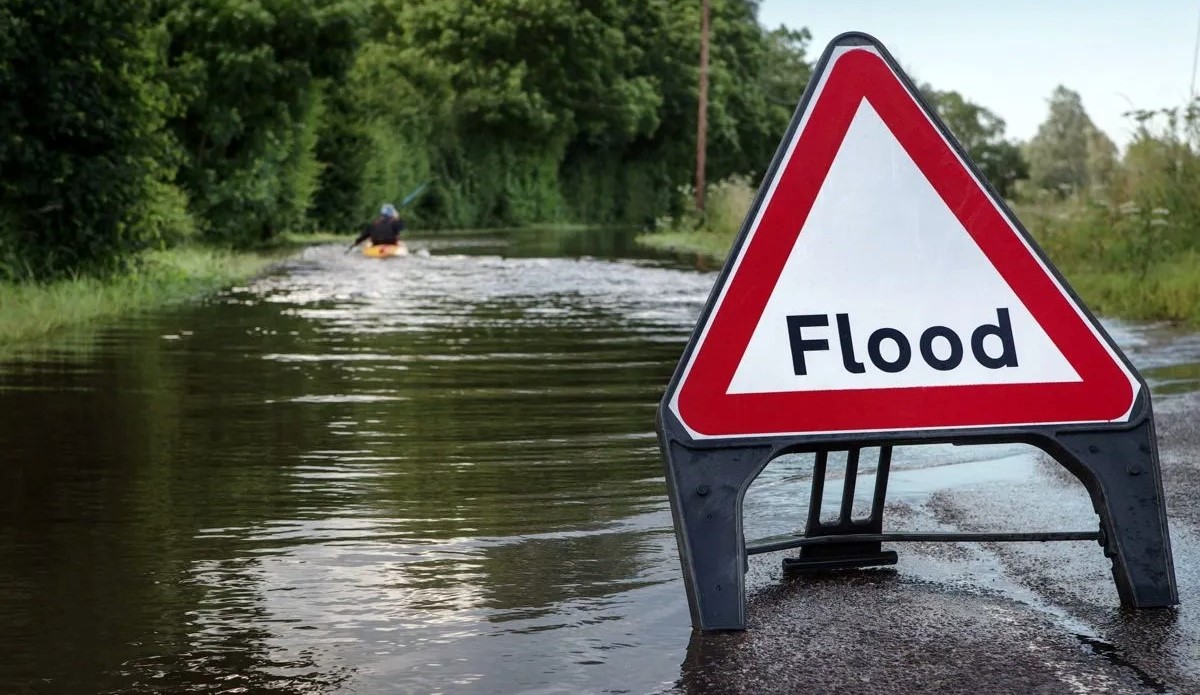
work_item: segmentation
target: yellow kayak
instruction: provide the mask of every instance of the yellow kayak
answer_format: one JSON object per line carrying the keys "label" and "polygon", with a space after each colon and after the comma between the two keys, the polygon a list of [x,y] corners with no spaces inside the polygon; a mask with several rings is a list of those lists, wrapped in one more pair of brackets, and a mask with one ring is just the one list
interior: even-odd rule
{"label": "yellow kayak", "polygon": [[394,244],[386,244],[374,245],[369,242],[363,247],[362,252],[364,256],[378,258],[382,258],[398,256],[405,256],[409,253],[406,245],[402,240]]}

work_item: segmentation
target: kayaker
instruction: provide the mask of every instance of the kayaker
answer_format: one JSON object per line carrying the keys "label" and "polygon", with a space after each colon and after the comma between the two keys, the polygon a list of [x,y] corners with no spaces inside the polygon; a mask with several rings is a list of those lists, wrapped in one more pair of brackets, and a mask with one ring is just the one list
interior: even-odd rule
{"label": "kayaker", "polygon": [[396,244],[401,233],[405,228],[405,222],[400,218],[396,209],[392,204],[387,203],[382,206],[380,216],[366,226],[364,230],[352,245],[357,245],[370,237],[372,245]]}

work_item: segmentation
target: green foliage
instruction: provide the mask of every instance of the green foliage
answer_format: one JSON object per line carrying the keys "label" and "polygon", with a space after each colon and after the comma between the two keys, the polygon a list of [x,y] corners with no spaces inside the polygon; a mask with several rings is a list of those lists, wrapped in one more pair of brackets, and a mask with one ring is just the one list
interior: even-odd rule
{"label": "green foliage", "polygon": [[634,72],[641,47],[629,43],[624,36],[634,4],[618,0],[592,0],[583,6],[572,0],[495,0],[487,3],[427,0],[406,3],[400,17],[407,39],[446,74],[455,93],[454,115],[462,126],[533,141],[568,133],[607,139],[623,139],[650,132],[656,124],[656,107],[660,98],[650,76]]}
{"label": "green foliage", "polygon": [[566,0],[529,3],[516,0],[493,2],[407,2],[395,17],[393,33],[406,47],[396,62],[403,66],[420,65],[414,72],[425,89],[433,82],[438,102],[427,101],[426,157],[437,184],[424,209],[433,224],[460,226],[490,226],[562,221],[568,213],[559,182],[569,143],[580,142],[603,158],[605,150],[620,148],[635,138],[650,136],[658,126],[661,98],[655,76],[639,69],[646,52],[637,44],[639,33],[625,34],[634,13],[646,20],[648,3],[627,3],[616,0],[589,3],[586,11],[578,11],[577,3]]}
{"label": "green foliage", "polygon": [[1026,148],[1025,154],[1029,164],[1030,181],[1034,187],[1064,195],[1107,184],[1116,165],[1116,147],[1108,137],[1094,125],[1084,108],[1079,94],[1059,85],[1050,97],[1048,117]]}
{"label": "green foliage", "polygon": [[920,87],[922,94],[988,180],[1001,196],[1009,195],[1017,181],[1028,177],[1028,167],[1017,144],[1005,138],[1006,123],[993,112],[969,101],[956,91],[940,91],[926,84]]}
{"label": "green foliage", "polygon": [[1156,262],[1142,275],[1099,266],[1075,265],[1069,262],[1062,265],[1062,270],[1073,287],[1086,301],[1090,309],[1103,315],[1149,320],[1166,320],[1192,326],[1200,326],[1200,274],[1195,271],[1200,265],[1200,252],[1191,251]]}
{"label": "green foliage", "polygon": [[354,56],[360,37],[361,3],[312,0],[184,0],[171,4],[165,21],[170,37],[167,53],[172,88],[184,102],[184,112],[170,123],[186,154],[178,175],[206,237],[215,241],[244,244],[266,240],[288,226],[299,223],[307,214],[320,172],[314,155],[321,112],[321,80],[341,78]]}
{"label": "green foliage", "polygon": [[179,192],[169,185],[176,154],[162,126],[174,103],[162,82],[157,47],[161,36],[151,19],[152,0],[10,0],[0,5],[0,178],[0,279],[57,276],[80,269],[113,269],[128,255],[160,239],[167,226],[188,224]]}
{"label": "green foliage", "polygon": [[[811,67],[807,64],[806,51],[810,36],[807,31],[791,31],[781,28],[771,32],[764,31],[755,20],[756,3],[731,1],[713,3],[712,63],[710,67],[709,154],[709,177],[719,180],[734,174],[761,175],[771,160],[810,77]],[[694,147],[694,138],[676,139]],[[693,49],[682,54],[690,61],[695,53]],[[688,116],[694,131],[695,113]],[[690,99],[687,108],[694,110],[694,99]],[[699,6],[689,0],[686,5]]]}
{"label": "green foliage", "polygon": [[[373,40],[364,45],[347,81],[347,120],[355,124],[358,149],[348,151],[358,168],[351,220],[355,221],[373,215],[383,201],[399,202],[399,198],[420,182],[431,179],[431,160],[449,115],[447,108],[451,95],[446,79],[414,49],[397,50],[388,42]],[[389,37],[400,28],[390,23],[387,27]],[[333,228],[345,227],[344,221]]]}
{"label": "green foliage", "polygon": [[694,187],[690,185],[681,186],[677,192],[682,213],[676,216],[665,216],[658,219],[655,223],[659,233],[642,236],[641,242],[654,247],[701,253],[716,259],[724,258],[736,238],[757,195],[757,189],[747,177],[736,175],[706,186],[705,195],[706,204],[704,211],[696,211],[691,204],[694,194]]}
{"label": "green foliage", "polygon": [[[422,180],[434,184],[406,213],[412,224],[430,227],[514,225],[553,222],[650,223],[662,215],[682,211],[671,192],[694,177],[699,4],[690,0],[203,0],[80,0],[13,0],[0,6],[0,134],[0,275],[40,277],[78,270],[116,268],[142,248],[202,238],[218,244],[257,245],[287,230],[355,229],[385,201],[395,201]],[[756,20],[756,2],[713,0],[710,78],[709,178],[758,173],[769,161],[809,75],[806,31],[764,30]]]}
{"label": "green foliage", "polygon": [[302,119],[293,125],[291,143],[279,174],[278,225],[272,229],[272,236],[282,230],[311,231],[315,229],[308,215],[319,186],[322,167],[316,157],[319,129],[324,112],[323,91],[314,88],[305,95],[306,102],[301,107]]}
{"label": "green foliage", "polygon": [[598,150],[577,144],[575,151],[569,152],[560,167],[560,184],[572,218],[593,223],[631,224],[638,226],[652,226],[656,218],[669,210],[680,209],[673,195],[674,178],[668,165],[659,154],[661,147],[640,151]]}
{"label": "green foliage", "polygon": [[772,106],[772,116],[775,129],[786,127],[811,77],[812,67],[807,61],[807,49],[812,34],[806,29],[794,30],[782,26],[767,33],[767,43],[762,66],[762,86],[764,97]]}
{"label": "green foliage", "polygon": [[327,84],[324,101],[326,105],[324,127],[319,130],[314,155],[320,165],[317,189],[314,196],[311,214],[316,225],[322,229],[347,231],[360,216],[359,199],[367,164],[371,154],[371,135],[368,129],[358,118],[352,87],[343,82]]}
{"label": "green foliage", "polygon": [[[1037,189],[1023,191],[1016,211],[1050,257],[1093,309],[1105,314],[1135,318],[1171,319],[1200,325],[1200,242],[1194,231],[1200,222],[1200,149],[1200,110],[1194,105],[1184,108],[1133,111],[1138,130],[1122,159],[1111,158],[1106,137],[1095,137],[1088,141],[1072,136],[1074,164],[1053,171],[1081,174],[1094,184],[1080,189],[1078,180],[1055,190]],[[1051,120],[1062,118],[1052,111]],[[1056,179],[1040,179],[1043,185]],[[1042,132],[1056,132],[1047,126]]]}
{"label": "green foliage", "polygon": [[1200,248],[1200,241],[1195,232],[1200,223],[1200,157],[1200,103],[1194,102],[1181,108],[1140,111],[1133,114],[1138,127],[1134,138],[1128,147],[1124,159],[1114,173],[1111,186],[1115,200],[1133,202],[1144,210],[1165,209],[1170,211],[1170,223],[1162,232],[1161,246],[1164,254],[1174,254]]}
{"label": "green foliage", "polygon": [[1172,256],[1172,247],[1166,242],[1174,225],[1170,211],[1164,208],[1145,209],[1133,202],[1112,206],[1107,200],[1075,196],[1062,201],[1046,193],[1039,201],[1018,204],[1016,209],[1020,218],[1038,238],[1040,244],[1053,261],[1065,266],[1104,269],[1144,279],[1153,267]]}
{"label": "green foliage", "polygon": [[[407,214],[423,226],[501,226],[568,221],[646,224],[673,208],[671,191],[693,176],[699,9],[691,0],[652,1],[504,0],[492,3],[433,0],[379,0],[371,13],[367,39],[345,81],[331,88],[329,126],[322,130],[318,151],[324,170],[315,210],[324,227],[344,229],[361,222],[385,200],[394,200],[421,180],[435,183]],[[804,56],[808,33],[783,30],[767,33],[757,24],[751,3],[719,0],[714,4],[709,174],[719,177],[764,167],[776,147],[810,72]]]}

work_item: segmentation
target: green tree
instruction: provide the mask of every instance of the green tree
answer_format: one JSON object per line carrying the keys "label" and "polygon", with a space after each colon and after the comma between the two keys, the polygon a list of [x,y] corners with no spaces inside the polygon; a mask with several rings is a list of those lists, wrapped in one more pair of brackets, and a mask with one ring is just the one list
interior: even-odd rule
{"label": "green tree", "polygon": [[489,3],[428,1],[408,4],[400,15],[407,44],[417,47],[449,82],[451,98],[431,163],[437,176],[446,184],[441,189],[442,213],[456,223],[517,224],[570,217],[560,184],[560,168],[569,148],[577,142],[593,149],[620,148],[634,139],[650,135],[657,126],[662,98],[651,75],[639,70],[643,49],[627,37],[627,28],[654,15],[644,12],[646,3],[599,0],[583,3],[570,0],[546,0],[534,4],[518,0],[501,0]]}
{"label": "green tree", "polygon": [[1200,188],[1200,101],[1194,101],[1186,106],[1149,110],[1138,110],[1131,113],[1136,125],[1135,133],[1114,173],[1111,187],[1111,200],[1126,222],[1144,221],[1148,215],[1156,221],[1152,236],[1155,251],[1164,257],[1200,247],[1195,230],[1200,223],[1200,201],[1195,194]]}
{"label": "green tree", "polygon": [[[673,201],[673,188],[689,181],[694,152],[699,7],[688,0],[545,0],[537,3],[503,0],[493,3],[377,0],[370,12],[369,41],[360,51],[347,80],[330,95],[331,120],[317,148],[324,170],[317,210],[327,224],[342,226],[366,213],[381,201],[430,176],[437,183],[411,213],[427,224],[473,225],[514,224],[556,220],[599,221],[650,221]],[[757,23],[754,4],[736,0],[714,2],[710,163],[715,177],[762,169],[770,159],[808,77],[804,32],[765,32]]]}
{"label": "green tree", "polygon": [[922,94],[991,184],[1004,197],[1011,193],[1015,182],[1028,176],[1028,167],[1018,145],[1005,137],[1006,122],[993,112],[968,100],[956,91],[940,91],[924,83],[920,88]]}
{"label": "green tree", "polygon": [[739,0],[730,0],[713,4],[713,36],[709,148],[713,179],[720,179],[732,174],[760,174],[764,172],[786,130],[788,123],[811,74],[805,55],[808,37],[806,31],[795,32],[780,28],[772,33],[764,30],[756,19],[756,4]]}
{"label": "green tree", "polygon": [[795,30],[780,26],[766,34],[767,47],[761,70],[763,88],[772,107],[775,128],[786,127],[811,78],[812,66],[808,61],[807,53],[812,34],[806,29]]}
{"label": "green tree", "polygon": [[156,241],[166,225],[185,225],[180,194],[169,185],[173,164],[173,150],[163,126],[172,104],[162,81],[158,31],[153,21],[151,0],[10,0],[0,4],[0,278],[50,277],[74,271],[111,269],[132,253]]}
{"label": "green tree", "polygon": [[165,21],[170,33],[168,55],[173,89],[184,100],[185,111],[170,123],[186,154],[179,175],[208,239],[241,244],[268,239],[284,228],[302,226],[316,192],[321,169],[315,155],[323,107],[323,81],[339,79],[352,61],[360,40],[362,2],[309,0],[185,0],[172,4]]}
{"label": "green tree", "polygon": [[[549,221],[650,222],[673,206],[677,188],[691,181],[695,142],[699,6],[692,0],[283,0],[79,0],[11,0],[0,5],[0,173],[0,259],[7,274],[43,274],[116,264],[150,243],[171,243],[200,230],[205,241],[251,245],[285,230],[320,224],[343,230],[424,180],[435,183],[408,213],[425,225],[523,224]],[[806,31],[764,30],[758,23],[756,1],[713,0],[708,172],[712,180],[761,172],[771,158],[809,75]]]}
{"label": "green tree", "polygon": [[1116,148],[1108,137],[1094,125],[1084,108],[1079,94],[1059,85],[1050,96],[1048,116],[1026,147],[1026,157],[1029,163],[1030,180],[1036,187],[1065,194],[1107,184],[1116,165]]}

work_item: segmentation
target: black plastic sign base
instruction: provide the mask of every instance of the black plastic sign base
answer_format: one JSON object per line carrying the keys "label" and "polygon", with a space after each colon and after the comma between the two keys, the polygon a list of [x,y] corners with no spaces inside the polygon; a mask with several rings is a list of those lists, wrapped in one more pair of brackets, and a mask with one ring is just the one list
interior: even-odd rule
{"label": "black plastic sign base", "polygon": [[[744,572],[751,552],[801,546],[804,551],[819,548],[824,552],[810,569],[891,564],[896,557],[879,550],[880,541],[862,540],[881,533],[883,496],[877,494],[868,530],[852,524],[799,538],[837,541],[840,534],[845,541],[806,545],[779,541],[765,546],[746,543],[742,527],[742,504],[749,485],[772,459],[788,453],[816,452],[819,458],[829,452],[873,446],[950,443],[971,444],[1024,442],[1040,448],[1073,473],[1087,488],[1100,519],[1099,541],[1112,563],[1112,573],[1122,604],[1138,608],[1167,607],[1178,603],[1150,404],[1143,400],[1142,414],[1126,430],[1040,429],[977,437],[914,436],[877,441],[831,442],[819,448],[811,441],[716,446],[691,442],[680,424],[669,413],[659,422],[671,505],[693,626],[702,630],[742,630],[746,626]],[[972,540],[972,534],[947,534],[941,540]],[[887,478],[885,468],[876,472],[877,490]],[[809,532],[814,518],[819,521],[819,507],[810,506]],[[926,534],[910,540],[939,540],[938,534]],[[814,469],[814,489],[823,477]],[[1064,540],[1079,539],[1078,535],[1062,534]],[[991,540],[987,533],[978,535],[981,540]]]}
{"label": "black plastic sign base", "polygon": [[[883,46],[865,33],[836,36],[823,54],[691,336],[658,410],[657,425],[680,556],[694,627],[704,630],[745,629],[744,575],[749,554],[799,548],[800,555],[785,562],[788,572],[894,564],[897,556],[882,543],[909,540],[974,541],[1098,540],[1111,564],[1121,603],[1139,608],[1172,606],[1178,602],[1148,386],[1137,370],[1067,284]],[[962,445],[1017,442],[1030,444],[1048,453],[1086,485],[1100,520],[1099,531],[971,534],[884,534],[882,520],[892,446],[945,443]],[[814,487],[805,534],[746,542],[742,527],[742,501],[751,482],[773,458],[795,452],[815,453]],[[847,452],[847,470],[838,521],[823,524],[820,512],[826,462],[830,452]],[[881,448],[871,513],[865,520],[850,517],[859,458],[866,447]]]}

